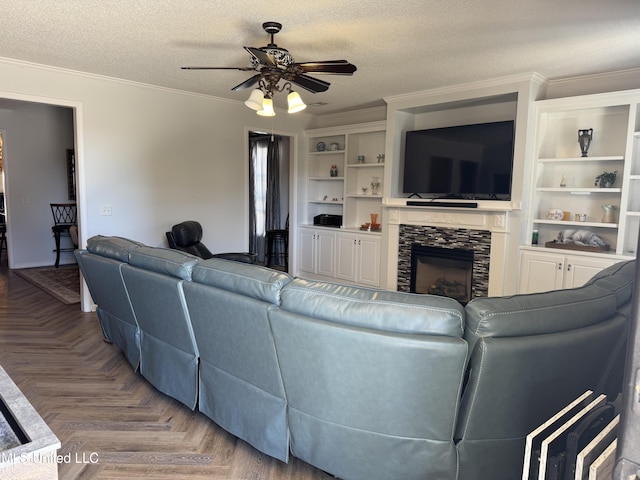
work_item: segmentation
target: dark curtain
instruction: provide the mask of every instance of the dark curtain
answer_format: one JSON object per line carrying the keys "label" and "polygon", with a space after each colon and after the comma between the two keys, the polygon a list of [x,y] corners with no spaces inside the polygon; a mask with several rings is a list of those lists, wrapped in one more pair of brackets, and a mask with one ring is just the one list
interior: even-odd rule
{"label": "dark curtain", "polygon": [[250,144],[249,185],[250,204],[249,209],[249,247],[251,252],[258,253],[257,262],[264,263],[265,243],[266,230],[280,229],[280,192],[279,169],[280,159],[279,148],[280,136],[252,134],[249,140]]}

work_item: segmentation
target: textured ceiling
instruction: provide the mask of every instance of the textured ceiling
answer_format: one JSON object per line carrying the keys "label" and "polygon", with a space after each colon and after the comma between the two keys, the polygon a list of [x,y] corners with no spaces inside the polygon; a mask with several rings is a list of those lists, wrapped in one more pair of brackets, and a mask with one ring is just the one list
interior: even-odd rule
{"label": "textured ceiling", "polygon": [[[230,89],[253,74],[240,71],[184,71],[182,65],[248,67],[249,55],[242,46],[264,47],[270,39],[261,26],[264,21],[277,21],[284,25],[274,42],[290,51],[296,62],[345,59],[359,67],[354,76],[321,76],[332,84],[327,92],[315,94],[298,89],[306,103],[325,102],[325,106],[308,108],[309,113],[319,114],[382,105],[382,97],[534,71],[550,79],[585,75],[640,67],[640,0],[412,0],[308,1],[125,0],[0,0],[2,11],[0,27],[0,56],[242,101],[248,97],[250,90],[234,92]],[[276,97],[276,106],[282,106],[283,94]]]}

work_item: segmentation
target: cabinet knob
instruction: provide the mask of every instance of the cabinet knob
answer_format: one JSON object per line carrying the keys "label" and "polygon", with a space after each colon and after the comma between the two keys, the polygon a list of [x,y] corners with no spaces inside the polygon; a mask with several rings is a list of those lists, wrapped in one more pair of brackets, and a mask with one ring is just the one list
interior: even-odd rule
{"label": "cabinet knob", "polygon": [[572,265],[570,264],[568,264],[567,269],[568,271],[572,271],[571,270]]}
{"label": "cabinet knob", "polygon": [[562,262],[559,262],[558,265],[558,269],[561,270],[563,269],[563,265]]}

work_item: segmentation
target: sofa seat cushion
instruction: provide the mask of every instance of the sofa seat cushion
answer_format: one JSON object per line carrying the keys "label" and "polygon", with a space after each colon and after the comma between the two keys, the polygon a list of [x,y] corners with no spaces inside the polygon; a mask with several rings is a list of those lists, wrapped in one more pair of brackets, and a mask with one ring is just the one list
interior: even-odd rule
{"label": "sofa seat cushion", "polygon": [[456,300],[445,297],[375,290],[366,288],[300,279],[295,279],[282,290],[282,308],[292,313],[343,324],[392,332],[431,335],[441,335],[461,337],[464,330],[464,309]]}
{"label": "sofa seat cushion", "polygon": [[105,257],[112,258],[124,262],[129,262],[129,254],[131,250],[145,245],[142,243],[121,237],[113,237],[97,235],[87,240],[87,250],[92,253]]}
{"label": "sofa seat cushion", "polygon": [[140,247],[130,252],[129,264],[133,266],[184,280],[190,280],[193,268],[200,260],[199,258],[190,254],[180,251],[162,248],[148,247]]}
{"label": "sofa seat cushion", "polygon": [[276,305],[280,304],[281,289],[293,279],[288,274],[263,267],[235,261],[213,258],[201,262],[193,268],[192,281],[235,293],[241,294],[249,297]]}
{"label": "sofa seat cushion", "polygon": [[467,326],[465,337],[472,348],[479,337],[516,337],[554,333],[577,329],[596,324],[611,318],[616,310],[617,303],[615,293],[592,284],[579,288],[502,297],[475,298],[465,306]]}

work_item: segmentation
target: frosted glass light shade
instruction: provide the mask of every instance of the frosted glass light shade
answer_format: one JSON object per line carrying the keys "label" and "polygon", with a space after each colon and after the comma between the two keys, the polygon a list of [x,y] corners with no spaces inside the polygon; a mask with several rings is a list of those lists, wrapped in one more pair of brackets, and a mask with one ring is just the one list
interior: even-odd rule
{"label": "frosted glass light shade", "polygon": [[251,93],[249,98],[244,102],[246,106],[254,110],[259,111],[263,108],[263,101],[264,97],[263,92],[259,89],[254,89]]}
{"label": "frosted glass light shade", "polygon": [[288,107],[288,113],[295,113],[304,110],[306,106],[297,92],[292,91],[287,95]]}
{"label": "frosted glass light shade", "polygon": [[272,99],[268,98],[264,98],[262,102],[262,109],[258,111],[257,112],[258,115],[263,116],[275,116],[275,112],[273,108],[273,103]]}

